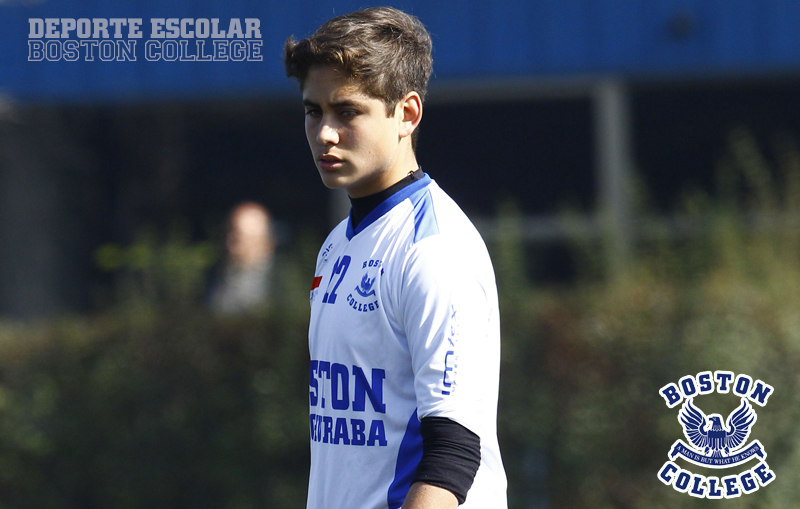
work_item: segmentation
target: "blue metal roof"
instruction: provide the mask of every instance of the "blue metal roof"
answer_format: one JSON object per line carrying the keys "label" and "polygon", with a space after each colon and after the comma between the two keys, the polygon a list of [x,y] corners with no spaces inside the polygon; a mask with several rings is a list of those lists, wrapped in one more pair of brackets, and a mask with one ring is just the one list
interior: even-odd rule
{"label": "blue metal roof", "polygon": [[[283,43],[290,33],[302,38],[330,17],[370,5],[361,1],[202,0],[102,0],[0,0],[0,93],[25,101],[128,101],[177,98],[283,96],[296,86],[285,78],[280,57]],[[409,0],[389,3],[420,17],[434,37],[434,80],[525,77],[603,73],[644,76],[692,76],[720,73],[749,75],[800,70],[800,3],[795,0],[570,0],[429,2]],[[145,60],[144,45],[149,38],[151,18],[219,18],[222,28],[232,18],[260,18],[263,60],[259,62],[152,62]],[[137,61],[39,61],[29,61],[29,18],[96,18],[142,18],[143,38],[137,41]]]}

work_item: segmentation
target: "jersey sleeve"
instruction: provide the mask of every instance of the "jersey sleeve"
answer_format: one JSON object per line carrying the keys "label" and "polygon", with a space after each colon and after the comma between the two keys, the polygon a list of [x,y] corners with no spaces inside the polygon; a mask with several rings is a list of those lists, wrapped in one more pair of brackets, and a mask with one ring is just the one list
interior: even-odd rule
{"label": "jersey sleeve", "polygon": [[[498,326],[491,318],[496,315],[496,293],[490,262],[460,248],[443,236],[438,235],[423,240],[410,249],[405,268],[400,299],[403,327],[410,351],[419,419],[429,416],[449,418],[479,435],[484,417],[496,403],[499,344],[493,345],[493,337],[499,338],[499,331],[493,335],[492,328]],[[491,280],[487,281],[487,268],[481,264],[487,263]]]}

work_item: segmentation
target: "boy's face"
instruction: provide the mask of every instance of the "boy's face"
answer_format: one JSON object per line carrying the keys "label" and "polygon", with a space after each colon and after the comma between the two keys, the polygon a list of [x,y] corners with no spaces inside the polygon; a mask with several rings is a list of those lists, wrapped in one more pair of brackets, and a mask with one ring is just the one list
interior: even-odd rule
{"label": "boy's face", "polygon": [[392,185],[405,175],[400,167],[404,161],[406,146],[401,135],[402,117],[402,108],[395,108],[394,115],[387,118],[384,102],[362,92],[358,84],[347,79],[346,75],[332,66],[312,66],[305,81],[303,91],[303,103],[306,111],[305,128],[307,139],[318,170],[325,185],[330,188],[345,188],[351,197],[361,197],[378,192]]}

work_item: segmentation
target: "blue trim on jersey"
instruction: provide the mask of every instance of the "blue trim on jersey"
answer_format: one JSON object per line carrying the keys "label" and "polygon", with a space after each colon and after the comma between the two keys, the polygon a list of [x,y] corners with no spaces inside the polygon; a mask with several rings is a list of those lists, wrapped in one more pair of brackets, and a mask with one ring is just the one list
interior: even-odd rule
{"label": "blue trim on jersey", "polygon": [[433,206],[433,201],[429,189],[426,188],[419,191],[410,198],[414,206],[414,218],[415,232],[414,243],[418,242],[429,236],[439,234],[438,224],[437,223]]}
{"label": "blue trim on jersey", "polygon": [[402,505],[411,486],[411,482],[415,474],[418,465],[422,457],[422,437],[420,431],[420,422],[417,416],[417,410],[415,409],[409,421],[398,452],[395,476],[389,488],[387,498],[389,509],[399,509]]}
{"label": "blue trim on jersey", "polygon": [[346,236],[349,241],[356,235],[365,229],[397,205],[417,192],[428,186],[433,181],[426,173],[421,179],[416,181],[401,189],[389,197],[374,209],[360,222],[358,226],[354,229],[352,225],[352,208],[347,223]]}

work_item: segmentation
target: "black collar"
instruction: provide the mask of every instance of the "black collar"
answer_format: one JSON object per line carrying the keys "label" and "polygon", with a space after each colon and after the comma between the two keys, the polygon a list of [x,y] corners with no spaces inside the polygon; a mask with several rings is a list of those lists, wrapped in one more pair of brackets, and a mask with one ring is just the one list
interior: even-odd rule
{"label": "black collar", "polygon": [[350,198],[352,209],[351,213],[352,227],[355,229],[362,220],[374,209],[392,195],[414,182],[422,178],[424,174],[420,167],[418,169],[410,173],[403,179],[382,191],[368,196],[357,198]]}

